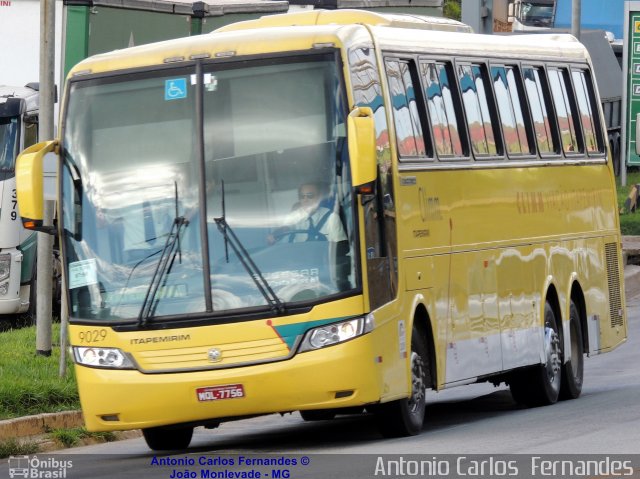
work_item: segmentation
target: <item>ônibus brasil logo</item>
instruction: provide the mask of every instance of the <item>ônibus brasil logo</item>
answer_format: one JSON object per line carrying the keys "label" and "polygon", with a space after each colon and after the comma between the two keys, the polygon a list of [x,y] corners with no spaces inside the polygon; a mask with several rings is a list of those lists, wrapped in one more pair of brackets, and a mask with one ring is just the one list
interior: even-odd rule
{"label": "\u00f4nibus brasil logo", "polygon": [[45,459],[41,459],[36,456],[30,457],[31,456],[10,456],[8,460],[9,472],[9,476],[11,479],[19,477],[38,479],[63,479],[67,477],[67,470],[73,467],[71,460],[63,460],[50,457]]}

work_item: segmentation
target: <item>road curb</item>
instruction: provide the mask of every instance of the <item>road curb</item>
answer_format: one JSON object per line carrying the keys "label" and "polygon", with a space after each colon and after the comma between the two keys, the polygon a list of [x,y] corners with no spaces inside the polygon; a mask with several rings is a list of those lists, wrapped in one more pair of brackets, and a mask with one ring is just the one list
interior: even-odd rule
{"label": "road curb", "polygon": [[46,413],[18,418],[0,421],[0,441],[30,437],[40,436],[56,429],[71,429],[80,427],[84,425],[84,421],[81,411],[65,411],[56,413]]}

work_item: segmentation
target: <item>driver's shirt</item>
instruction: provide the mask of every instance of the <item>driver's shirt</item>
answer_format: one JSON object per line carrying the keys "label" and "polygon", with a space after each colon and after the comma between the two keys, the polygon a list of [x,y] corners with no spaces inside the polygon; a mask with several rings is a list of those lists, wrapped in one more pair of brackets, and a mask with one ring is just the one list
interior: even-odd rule
{"label": "driver's shirt", "polygon": [[[328,241],[337,242],[347,240],[339,215],[325,207],[320,206],[310,215],[305,215],[295,223],[294,229],[299,230],[303,230],[313,232],[326,216],[317,233],[319,233]],[[298,233],[293,236],[292,242],[304,242],[315,238],[309,238],[309,233]],[[305,213],[299,210],[295,213]]]}

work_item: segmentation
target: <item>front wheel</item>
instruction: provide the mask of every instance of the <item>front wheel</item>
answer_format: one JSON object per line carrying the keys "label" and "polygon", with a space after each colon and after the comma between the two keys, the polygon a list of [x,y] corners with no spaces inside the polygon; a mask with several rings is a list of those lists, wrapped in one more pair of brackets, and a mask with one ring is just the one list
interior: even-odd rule
{"label": "front wheel", "polygon": [[156,427],[142,430],[144,438],[149,448],[153,450],[173,450],[186,449],[189,445],[191,441],[193,433],[193,427]]}
{"label": "front wheel", "polygon": [[380,405],[376,409],[376,414],[380,431],[384,437],[397,437],[415,435],[421,432],[425,416],[427,379],[428,375],[428,353],[425,341],[415,327],[412,332],[411,347],[411,395],[407,398]]}

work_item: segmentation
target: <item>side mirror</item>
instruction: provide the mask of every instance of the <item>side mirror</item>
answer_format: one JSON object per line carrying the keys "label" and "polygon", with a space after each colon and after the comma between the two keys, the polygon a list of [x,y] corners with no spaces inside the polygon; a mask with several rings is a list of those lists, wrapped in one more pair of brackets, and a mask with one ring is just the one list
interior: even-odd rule
{"label": "side mirror", "polygon": [[[16,160],[16,183],[18,206],[23,225],[27,229],[52,234],[56,232],[54,227],[43,225],[45,190],[47,190],[46,199],[51,199],[52,193],[55,189],[55,182],[57,162],[56,150],[58,145],[57,141],[49,141],[35,144],[23,151]],[[55,167],[51,164],[55,162]]]}
{"label": "side mirror", "polygon": [[373,111],[370,107],[356,107],[349,113],[347,124],[348,145],[351,164],[352,178],[352,183],[354,187],[359,187],[372,184],[377,179],[377,161],[376,148],[375,127]]}

